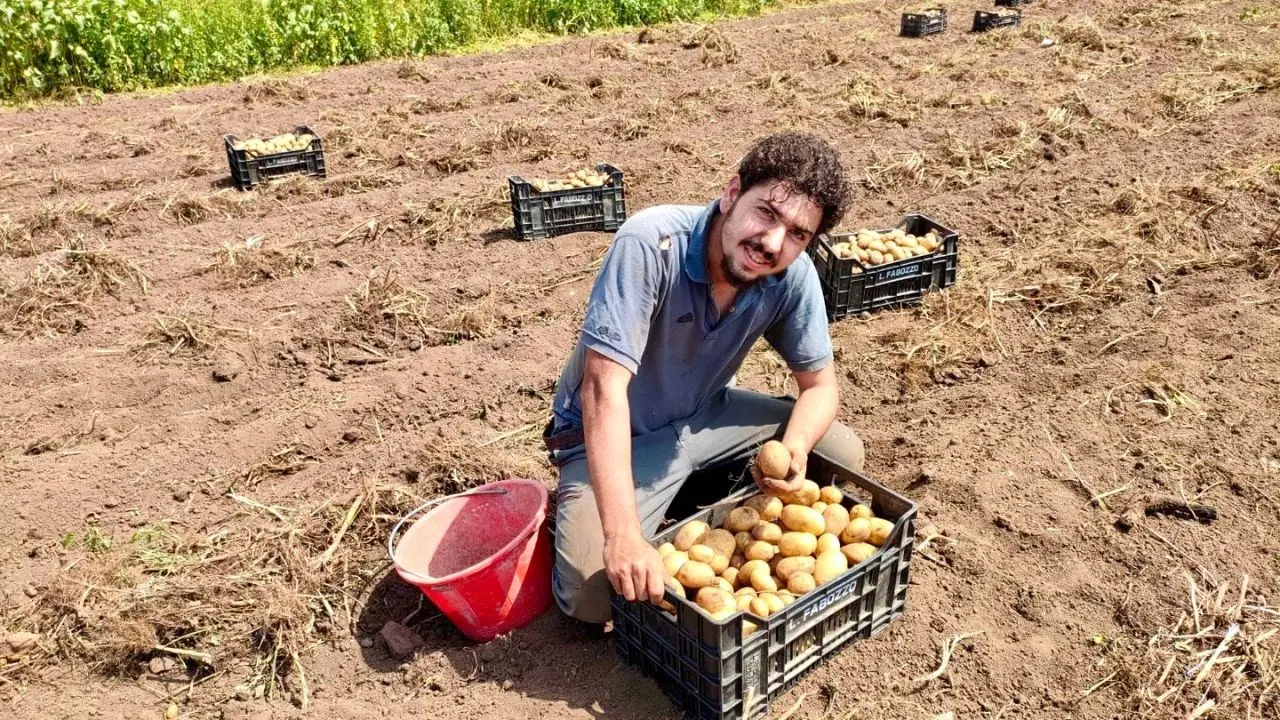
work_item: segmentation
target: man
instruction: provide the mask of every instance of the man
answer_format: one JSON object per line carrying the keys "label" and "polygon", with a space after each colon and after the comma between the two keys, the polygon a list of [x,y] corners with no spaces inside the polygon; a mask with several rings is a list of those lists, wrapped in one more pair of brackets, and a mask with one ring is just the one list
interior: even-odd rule
{"label": "man", "polygon": [[[580,339],[563,370],[544,439],[559,476],[554,594],[564,613],[592,624],[610,620],[609,587],[629,600],[661,601],[664,583],[663,563],[650,540],[684,481],[694,470],[747,457],[763,442],[779,436],[793,456],[789,477],[782,482],[756,477],[763,490],[788,491],[799,488],[811,449],[857,470],[863,465],[862,441],[835,420],[839,398],[824,303],[818,278],[805,249],[815,236],[835,226],[850,204],[850,189],[837,153],[821,139],[800,132],[768,136],[751,148],[719,198],[706,206],[658,206],[637,213],[618,230],[590,294]],[[795,403],[728,386],[748,352],[761,335],[784,357],[800,391]]]}

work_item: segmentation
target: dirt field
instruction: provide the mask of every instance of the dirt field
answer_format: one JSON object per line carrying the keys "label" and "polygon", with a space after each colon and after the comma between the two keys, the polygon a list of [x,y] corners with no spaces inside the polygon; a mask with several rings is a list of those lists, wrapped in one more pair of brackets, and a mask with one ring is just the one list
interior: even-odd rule
{"label": "dirt field", "polygon": [[[960,281],[921,306],[833,324],[845,420],[867,440],[869,474],[918,501],[927,526],[913,565],[907,613],[879,637],[844,648],[769,708],[793,718],[1258,718],[1280,714],[1280,383],[1274,365],[1280,354],[1280,12],[1251,2],[1047,2],[1030,5],[1022,28],[979,36],[966,33],[976,2],[953,6],[950,33],[924,41],[896,37],[898,7],[868,3],[793,10],[758,19],[583,39],[499,54],[353,67],[306,76],[0,113],[0,512],[0,630],[38,632],[37,648],[0,666],[0,695],[8,717],[162,718],[173,700],[182,718],[673,718],[676,713],[651,682],[616,662],[612,646],[552,612],[511,637],[474,647],[388,573],[382,544],[398,513],[430,497],[514,473],[554,482],[536,437],[608,235],[592,232],[521,244],[513,241],[504,180],[611,161],[626,170],[629,207],[712,198],[751,139],[779,128],[811,129],[837,142],[861,187],[845,228],[882,227],[919,210],[962,232]],[[307,122],[328,140],[330,177],[242,193],[229,188],[221,134],[270,135]],[[427,643],[410,661],[392,660],[373,636],[387,619],[409,619]],[[777,357],[761,347],[739,377],[746,386],[785,392],[788,382]],[[1203,506],[1184,516],[1156,512],[1162,502]]]}

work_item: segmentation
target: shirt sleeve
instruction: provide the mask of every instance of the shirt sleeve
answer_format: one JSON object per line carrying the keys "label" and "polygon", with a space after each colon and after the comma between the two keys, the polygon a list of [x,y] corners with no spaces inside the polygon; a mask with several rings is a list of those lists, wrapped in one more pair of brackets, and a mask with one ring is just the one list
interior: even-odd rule
{"label": "shirt sleeve", "polygon": [[607,252],[588,301],[582,329],[582,342],[586,348],[594,350],[625,367],[633,374],[637,372],[646,347],[651,320],[658,306],[663,266],[656,242],[634,233],[618,233]]}
{"label": "shirt sleeve", "polygon": [[774,323],[765,333],[766,340],[781,356],[793,372],[813,372],[823,369],[832,361],[833,351],[829,333],[826,309],[817,273],[810,266],[802,280],[793,285]]}

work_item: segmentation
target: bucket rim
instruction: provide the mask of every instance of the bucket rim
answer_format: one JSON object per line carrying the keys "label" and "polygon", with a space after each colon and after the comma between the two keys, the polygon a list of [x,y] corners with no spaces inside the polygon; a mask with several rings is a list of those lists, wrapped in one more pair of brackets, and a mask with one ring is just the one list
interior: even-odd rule
{"label": "bucket rim", "polygon": [[476,488],[439,499],[435,506],[414,521],[404,533],[408,534],[419,523],[424,521],[451,501],[465,500],[467,495],[483,489],[490,490],[525,485],[536,488],[539,501],[539,506],[528,522],[506,545],[490,554],[484,559],[453,573],[439,577],[412,571],[402,566],[397,556],[400,545],[397,540],[391,555],[392,564],[399,575],[404,579],[416,584],[425,583],[434,586],[447,585],[464,579],[476,573],[480,567],[495,557],[506,554],[528,539],[532,533],[536,532],[545,519],[549,498],[549,491],[541,482],[528,478],[509,478],[509,479],[487,483]]}

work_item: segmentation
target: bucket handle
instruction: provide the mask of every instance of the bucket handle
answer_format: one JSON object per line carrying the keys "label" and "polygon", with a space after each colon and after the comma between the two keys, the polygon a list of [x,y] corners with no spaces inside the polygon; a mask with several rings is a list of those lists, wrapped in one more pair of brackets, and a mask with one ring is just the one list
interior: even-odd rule
{"label": "bucket handle", "polygon": [[[413,509],[396,523],[388,537],[387,546],[388,558],[395,564],[394,548],[396,539],[402,527],[407,521],[426,510],[445,501],[474,495],[507,494],[507,488],[488,488],[482,487],[459,493],[430,500]],[[426,581],[427,579],[397,565],[398,571],[420,580]]]}

